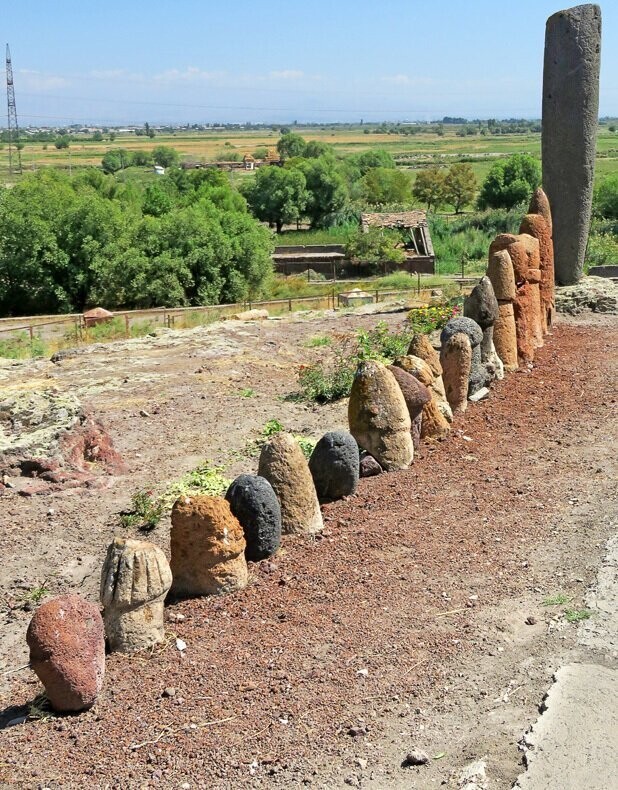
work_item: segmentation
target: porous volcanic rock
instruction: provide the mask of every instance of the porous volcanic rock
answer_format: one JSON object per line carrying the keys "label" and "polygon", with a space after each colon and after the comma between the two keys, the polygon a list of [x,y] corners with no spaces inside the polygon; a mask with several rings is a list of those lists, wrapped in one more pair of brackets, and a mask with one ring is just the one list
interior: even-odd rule
{"label": "porous volcanic rock", "polygon": [[[490,259],[497,251],[507,250],[512,265],[516,287],[513,303],[517,343],[518,358],[525,362],[534,361],[535,349],[543,344],[543,334],[541,318],[540,285],[541,278],[539,241],[528,234],[499,234],[490,244]],[[496,297],[501,301],[500,292],[496,290]]]}
{"label": "porous volcanic rock", "polygon": [[492,283],[495,295],[499,303],[506,301],[511,302],[515,299],[516,293],[516,288],[515,277],[512,262],[508,250],[504,248],[489,253],[489,260],[487,274]]}
{"label": "porous volcanic rock", "polygon": [[481,355],[481,344],[483,340],[483,332],[480,326],[473,320],[467,317],[457,317],[449,320],[442,330],[440,338],[443,347],[454,334],[463,333],[467,335],[470,341],[472,350],[472,356],[469,377],[468,396],[472,395],[476,392],[489,384],[494,375],[494,368],[487,363],[483,362]]}
{"label": "porous volcanic rock", "polygon": [[98,607],[76,595],[64,595],[43,603],[35,613],[28,627],[26,639],[30,652],[30,665],[44,685],[46,694],[53,709],[60,712],[78,712],[92,707],[102,687],[105,673],[105,645],[103,621]]}
{"label": "porous volcanic rock", "polygon": [[542,160],[543,182],[552,210],[556,281],[562,285],[574,284],[582,277],[585,252],[589,233],[593,192],[598,120],[600,57],[601,41],[601,9],[597,4],[583,4],[556,13],[548,18],[546,26],[543,80],[542,137]]}
{"label": "porous volcanic rock", "polygon": [[307,462],[298,443],[294,437],[286,433],[281,433],[272,437],[263,447],[259,458],[258,474],[267,479],[275,491],[281,505],[282,531],[285,535],[301,533],[313,534],[322,530],[323,522],[315,487]]}
{"label": "porous volcanic rock", "polygon": [[546,222],[551,236],[553,230],[553,223],[550,203],[546,193],[541,187],[537,187],[532,195],[529,206],[529,213],[542,216]]}
{"label": "porous volcanic rock", "polygon": [[179,497],[172,509],[170,538],[171,558],[170,563],[173,579],[171,591],[172,596],[179,598],[224,594],[243,588],[247,584],[248,576],[245,554],[246,543],[242,527],[231,511],[229,503],[224,498],[204,495]]}
{"label": "porous volcanic rock", "polygon": [[449,337],[442,347],[440,356],[443,372],[443,378],[447,397],[454,413],[464,413],[467,407],[468,390],[470,373],[472,362],[472,347],[468,335],[464,333],[456,333]]}
{"label": "porous volcanic rock", "polygon": [[479,346],[483,338],[482,329],[477,322],[468,317],[462,316],[458,316],[450,319],[443,328],[440,335],[440,341],[443,346],[451,336],[459,332],[462,332],[467,335],[470,341],[472,348]]}
{"label": "porous volcanic rock", "polygon": [[523,218],[519,231],[534,237],[539,241],[539,248],[541,275],[540,285],[541,319],[543,332],[546,333],[551,325],[555,303],[555,272],[551,212],[548,199],[540,186],[535,192],[531,200],[529,214]]}
{"label": "porous volcanic rock", "polygon": [[499,316],[499,304],[494,292],[493,286],[488,276],[484,276],[464,301],[464,315],[475,321],[481,328],[483,332],[483,338],[480,345],[481,353],[481,360],[487,367],[488,371],[493,371],[493,378],[502,379],[504,375],[504,366],[497,353],[493,341],[494,325]]}
{"label": "porous volcanic rock", "polygon": [[100,598],[104,609],[105,631],[110,650],[127,653],[150,648],[155,644],[164,641],[164,600],[172,583],[172,576],[169,564],[162,550],[150,542],[116,537],[108,548],[101,576]]}
{"label": "porous volcanic rock", "polygon": [[394,364],[387,367],[395,377],[404,397],[412,423],[411,430],[413,440],[414,450],[418,449],[420,445],[422,425],[422,417],[423,407],[430,402],[432,396],[431,391],[414,376]]}
{"label": "porous volcanic rock", "polygon": [[435,388],[435,378],[428,363],[420,358],[413,355],[404,355],[396,359],[393,364],[416,378],[430,390],[431,400],[422,407],[421,439],[437,439],[445,437],[450,430],[449,420],[445,417],[441,407],[443,397],[452,419],[452,414],[442,387],[442,394],[438,394]]}
{"label": "porous volcanic rock", "polygon": [[464,300],[464,317],[468,317],[481,327],[482,330],[494,324],[498,317],[498,302],[491,281],[488,276],[483,276],[479,282]]}
{"label": "porous volcanic rock", "polygon": [[247,560],[256,562],[274,554],[281,545],[281,506],[271,485],[263,476],[244,474],[235,479],[225,493],[232,512],[243,528],[246,542],[245,556]]}
{"label": "porous volcanic rock", "polygon": [[417,332],[413,336],[411,340],[407,351],[407,355],[412,355],[421,358],[428,364],[431,369],[433,374],[436,378],[442,375],[442,370],[439,355],[432,345],[427,335],[422,333]]}
{"label": "porous volcanic rock", "polygon": [[362,478],[374,476],[381,474],[383,470],[380,464],[369,454],[365,451],[361,451],[360,456],[360,477]]}
{"label": "porous volcanic rock", "polygon": [[494,325],[493,340],[496,352],[503,364],[505,370],[512,371],[518,369],[517,339],[513,304],[516,294],[515,277],[512,264],[508,250],[504,249],[490,253],[487,274],[492,283],[499,305],[499,315]]}
{"label": "porous volcanic rock", "polygon": [[353,381],[348,408],[348,416],[350,431],[360,446],[376,459],[385,471],[391,471],[407,468],[413,460],[414,451],[411,433],[411,421],[402,392],[393,374],[382,364],[376,361],[364,361],[359,364]]}
{"label": "porous volcanic rock", "polygon": [[331,502],[353,494],[357,488],[359,476],[359,448],[357,442],[350,433],[343,431],[327,432],[317,443],[309,460],[309,468],[312,475],[319,501],[324,502]]}

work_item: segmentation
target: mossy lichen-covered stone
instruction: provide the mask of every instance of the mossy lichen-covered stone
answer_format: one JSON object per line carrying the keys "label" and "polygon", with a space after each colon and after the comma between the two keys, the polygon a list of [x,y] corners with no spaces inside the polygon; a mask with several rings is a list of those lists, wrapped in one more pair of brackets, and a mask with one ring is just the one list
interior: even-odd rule
{"label": "mossy lichen-covered stone", "polygon": [[281,433],[272,437],[263,447],[259,458],[258,474],[268,480],[277,496],[281,507],[282,529],[283,534],[315,534],[323,529],[323,522],[315,486],[305,457],[296,439],[288,433]]}
{"label": "mossy lichen-covered stone", "polygon": [[359,364],[352,387],[348,409],[350,431],[360,446],[375,458],[386,472],[407,468],[413,460],[414,451],[411,433],[411,421],[402,392],[393,374],[382,364],[376,361],[364,361]]}
{"label": "mossy lichen-covered stone", "polygon": [[281,540],[281,507],[271,484],[264,478],[257,475],[243,474],[236,478],[227,490],[226,496],[232,512],[243,528],[246,542],[245,556],[247,560],[255,562],[269,557],[278,550]]}
{"label": "mossy lichen-covered stone", "polygon": [[170,540],[171,556],[170,564],[173,577],[171,592],[174,597],[182,598],[222,594],[232,592],[247,585],[248,575],[245,554],[246,543],[242,527],[231,511],[229,503],[221,497],[201,495],[181,496],[172,508]]}
{"label": "mossy lichen-covered stone", "polygon": [[359,448],[357,442],[350,433],[343,431],[327,432],[317,443],[309,460],[309,468],[312,475],[319,501],[324,502],[334,501],[353,494],[356,490],[359,478]]}

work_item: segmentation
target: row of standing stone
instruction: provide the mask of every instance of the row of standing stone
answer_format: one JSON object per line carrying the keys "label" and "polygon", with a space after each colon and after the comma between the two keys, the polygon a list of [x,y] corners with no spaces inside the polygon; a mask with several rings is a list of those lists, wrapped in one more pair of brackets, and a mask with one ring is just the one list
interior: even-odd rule
{"label": "row of standing stone", "polygon": [[308,462],[294,437],[284,433],[274,436],[262,447],[257,475],[244,474],[235,479],[224,497],[200,495],[178,498],[171,512],[170,561],[159,547],[148,542],[116,537],[108,549],[101,576],[100,600],[104,611],[76,596],[61,596],[41,606],[32,619],[27,635],[31,665],[44,684],[51,704],[58,711],[78,711],[92,706],[102,686],[105,666],[105,637],[110,650],[128,653],[146,649],[164,640],[164,604],[168,595],[176,599],[225,594],[242,589],[248,583],[248,561],[259,562],[278,551],[282,534],[316,534],[323,526],[320,504],[353,495],[361,477],[408,468],[422,441],[440,440],[449,433],[454,414],[465,412],[468,402],[479,398],[495,380],[522,364],[531,363],[551,324],[554,301],[552,226],[549,203],[541,188],[534,195],[518,235],[499,234],[490,246],[488,271],[464,302],[464,316],[450,319],[442,331],[439,355],[425,335],[414,335],[407,353],[387,367],[376,361],[361,361],[354,379],[348,406],[349,431],[328,432],[319,440]]}

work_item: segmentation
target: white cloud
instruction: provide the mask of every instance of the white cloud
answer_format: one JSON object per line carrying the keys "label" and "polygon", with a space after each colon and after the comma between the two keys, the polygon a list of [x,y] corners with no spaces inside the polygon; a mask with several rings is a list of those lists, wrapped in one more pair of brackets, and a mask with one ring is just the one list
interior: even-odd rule
{"label": "white cloud", "polygon": [[70,84],[69,80],[63,77],[43,73],[38,71],[25,69],[21,69],[17,72],[19,84],[18,88],[22,90],[33,91],[46,91],[53,90],[64,87]]}
{"label": "white cloud", "polygon": [[193,66],[188,66],[184,70],[174,69],[170,69],[154,76],[153,81],[167,84],[180,83],[207,82],[222,78],[226,73],[219,71],[209,72]]}
{"label": "white cloud", "polygon": [[291,70],[277,70],[269,72],[269,77],[273,79],[290,80],[300,79],[304,77],[304,72],[299,70]]}

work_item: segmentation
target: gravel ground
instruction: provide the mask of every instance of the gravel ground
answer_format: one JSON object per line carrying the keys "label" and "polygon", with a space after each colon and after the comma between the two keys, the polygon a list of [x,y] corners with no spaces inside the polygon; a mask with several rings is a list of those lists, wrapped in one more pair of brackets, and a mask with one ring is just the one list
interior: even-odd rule
{"label": "gravel ground", "polygon": [[[605,317],[560,319],[533,369],[517,372],[495,386],[490,399],[469,408],[445,442],[424,447],[411,469],[362,481],[355,497],[324,507],[325,531],[316,539],[287,538],[276,558],[250,567],[251,582],[245,590],[227,598],[186,601],[167,608],[168,642],[148,655],[108,657],[105,689],[93,710],[76,717],[46,717],[0,731],[0,782],[21,787],[345,787],[429,787],[457,783],[453,771],[492,748],[496,787],[508,787],[519,770],[515,734],[534,712],[552,667],[551,656],[567,648],[573,636],[555,611],[540,606],[545,595],[564,589],[578,602],[608,534],[616,486],[615,370],[618,353],[618,319]],[[169,439],[187,429],[187,422],[161,407],[162,421],[143,421],[138,431],[128,434],[139,402],[110,407],[103,416],[120,449],[133,465],[132,481],[145,477],[135,453],[156,461],[166,475],[175,458]],[[65,555],[90,527],[83,554],[95,557],[110,537],[103,517],[127,496],[112,489],[82,496],[67,491],[53,496],[61,516],[70,512],[71,536],[63,538]],[[38,529],[50,496],[10,502],[4,529],[7,545],[6,585],[15,575],[27,531]],[[274,342],[273,371],[283,355],[288,361],[272,384],[272,397],[290,388],[290,370],[298,360],[303,339],[326,328],[315,321],[310,327],[290,324]],[[0,699],[0,725],[18,716],[41,689],[33,674],[11,674]],[[316,412],[294,405],[288,421],[331,429],[342,421],[342,406]],[[57,563],[67,521],[31,542],[39,562],[46,560],[40,541],[47,541],[52,564]],[[428,769],[400,767],[413,745],[428,749],[433,763]],[[22,646],[12,637],[3,656],[8,667],[20,664]],[[29,615],[15,612],[5,620],[11,634],[22,634]],[[506,683],[514,709],[492,698],[492,689]],[[68,585],[94,595],[96,573]],[[264,344],[273,325],[251,329]],[[143,397],[168,398],[154,383]],[[249,370],[248,357],[233,361],[242,376]],[[212,443],[222,446],[227,435],[213,428]],[[188,644],[182,653],[175,646],[176,636]],[[76,508],[86,509],[89,519],[77,518]],[[263,402],[255,424],[265,417]],[[165,530],[156,540],[165,545]]]}

